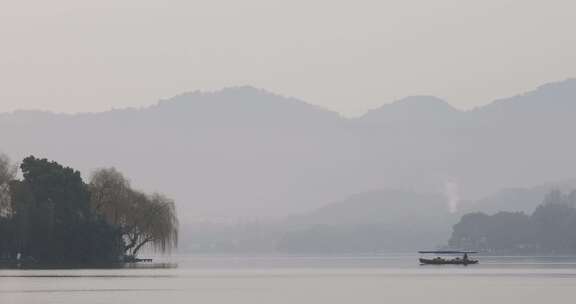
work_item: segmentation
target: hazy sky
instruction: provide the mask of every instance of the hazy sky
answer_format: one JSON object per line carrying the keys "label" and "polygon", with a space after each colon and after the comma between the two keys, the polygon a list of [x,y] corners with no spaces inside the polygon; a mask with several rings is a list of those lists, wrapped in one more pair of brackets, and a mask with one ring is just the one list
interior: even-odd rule
{"label": "hazy sky", "polygon": [[189,1],[101,0],[97,1],[55,0],[48,1],[0,0],[0,112],[30,108],[69,112],[105,110],[114,107],[147,105],[182,92],[200,89],[212,90],[227,86],[252,85],[285,95],[293,96],[352,116],[407,95],[430,94],[444,98],[459,108],[468,108],[486,103],[492,99],[522,92],[544,83],[576,76],[576,1],[485,0],[479,1],[456,0],[330,1],[297,0]]}

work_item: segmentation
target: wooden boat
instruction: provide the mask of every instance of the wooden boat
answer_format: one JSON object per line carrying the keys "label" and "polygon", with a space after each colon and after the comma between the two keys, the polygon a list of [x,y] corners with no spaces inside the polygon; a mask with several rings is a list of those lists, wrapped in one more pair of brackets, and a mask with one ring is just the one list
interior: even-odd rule
{"label": "wooden boat", "polygon": [[[438,255],[434,258],[419,258],[420,265],[469,265],[478,264],[479,260],[469,259],[467,255],[477,253],[472,251],[444,251],[419,251],[420,254],[431,254]],[[437,256],[439,255],[445,255],[443,254],[452,255],[463,255],[462,258],[458,257],[452,258],[445,258]]]}
{"label": "wooden boat", "polygon": [[433,259],[419,258],[419,262],[422,264],[443,265],[467,265],[476,264],[480,261],[476,260],[470,260],[472,259],[464,260],[459,258],[451,259],[435,258]]}

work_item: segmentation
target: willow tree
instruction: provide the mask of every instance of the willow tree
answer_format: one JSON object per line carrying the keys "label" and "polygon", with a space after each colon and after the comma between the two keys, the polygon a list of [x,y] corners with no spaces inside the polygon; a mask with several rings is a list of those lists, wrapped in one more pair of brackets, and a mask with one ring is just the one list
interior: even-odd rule
{"label": "willow tree", "polygon": [[13,212],[12,211],[9,183],[14,179],[16,171],[16,166],[11,164],[10,160],[5,154],[0,154],[0,257],[4,255],[8,255],[13,248],[14,232],[11,220]]}
{"label": "willow tree", "polygon": [[165,252],[177,246],[178,234],[178,223],[174,201],[160,194],[149,195],[131,188],[129,181],[119,172],[112,167],[95,171],[92,175],[90,185],[92,208],[106,219],[110,223],[120,228],[125,244],[125,256],[135,257],[142,248],[146,247]]}
{"label": "willow tree", "polygon": [[108,222],[117,226],[122,227],[126,225],[127,218],[132,210],[132,191],[129,181],[119,172],[114,168],[105,168],[94,171],[92,175],[90,181],[91,205],[93,210],[104,217]]}
{"label": "willow tree", "polygon": [[7,217],[11,214],[11,210],[9,190],[9,182],[13,180],[15,176],[17,169],[16,165],[13,165],[8,157],[4,154],[0,154],[0,217]]}
{"label": "willow tree", "polygon": [[17,167],[11,163],[9,157],[4,154],[0,154],[0,184],[4,184],[8,182],[13,179],[16,172]]}
{"label": "willow tree", "polygon": [[153,249],[165,252],[177,246],[178,236],[178,223],[176,215],[174,202],[170,199],[160,194],[147,195],[140,192],[134,191],[132,194],[132,208],[130,221],[126,234],[128,241],[126,245],[126,251],[129,256],[136,256],[140,249],[150,244]]}

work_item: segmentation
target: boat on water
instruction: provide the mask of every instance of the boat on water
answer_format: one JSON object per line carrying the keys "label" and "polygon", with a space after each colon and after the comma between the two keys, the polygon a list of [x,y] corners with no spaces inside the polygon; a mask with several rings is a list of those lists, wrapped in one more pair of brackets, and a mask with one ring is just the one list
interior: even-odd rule
{"label": "boat on water", "polygon": [[[477,253],[473,251],[451,251],[445,250],[443,251],[419,251],[418,254],[431,254],[437,256],[433,258],[426,258],[420,257],[419,261],[421,265],[470,265],[477,264],[480,262],[476,259],[469,258],[469,255]],[[448,258],[442,255],[456,256]]]}

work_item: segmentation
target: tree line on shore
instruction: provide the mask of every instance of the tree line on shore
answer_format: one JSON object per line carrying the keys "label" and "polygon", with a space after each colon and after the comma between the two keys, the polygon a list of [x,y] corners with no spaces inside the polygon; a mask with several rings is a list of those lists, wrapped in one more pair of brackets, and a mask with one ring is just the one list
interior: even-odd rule
{"label": "tree line on shore", "polygon": [[449,241],[449,246],[455,248],[463,248],[491,253],[508,254],[576,254],[576,190],[569,193],[564,193],[560,191],[552,191],[547,195],[542,203],[530,215],[523,212],[501,212],[491,215],[480,212],[469,213],[462,216],[459,222],[453,226],[453,231]]}
{"label": "tree line on shore", "polygon": [[84,182],[79,171],[61,165],[55,162],[30,156],[24,159],[19,166],[22,178],[17,178],[18,167],[10,162],[6,156],[0,154],[0,260],[14,261],[21,260],[42,263],[76,264],[99,263],[112,263],[135,260],[141,249],[147,247],[164,252],[178,245],[178,223],[174,202],[162,194],[149,194],[133,189],[127,179],[114,168],[97,169],[91,176],[89,182]]}

